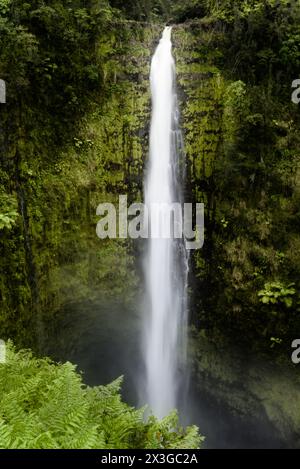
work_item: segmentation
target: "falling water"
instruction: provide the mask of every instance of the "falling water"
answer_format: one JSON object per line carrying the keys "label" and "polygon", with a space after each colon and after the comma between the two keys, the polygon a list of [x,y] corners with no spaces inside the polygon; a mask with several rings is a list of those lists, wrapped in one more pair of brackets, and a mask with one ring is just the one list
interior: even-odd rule
{"label": "falling water", "polygon": [[[147,254],[145,261],[146,289],[148,309],[145,324],[146,400],[155,415],[161,418],[178,405],[178,394],[180,383],[182,360],[185,348],[186,312],[185,298],[187,274],[187,258],[182,239],[164,239],[159,237],[155,239],[149,238]],[[145,201],[148,208],[156,204],[164,204],[162,220],[167,218],[168,207],[173,202],[181,202],[181,186],[182,138],[178,123],[178,114],[177,99],[175,87],[175,64],[172,54],[171,27],[166,27],[152,60],[150,77],[152,100],[152,112],[150,136],[150,157],[147,176],[145,183]],[[157,231],[157,224],[161,220],[151,218],[150,227],[152,233]]]}

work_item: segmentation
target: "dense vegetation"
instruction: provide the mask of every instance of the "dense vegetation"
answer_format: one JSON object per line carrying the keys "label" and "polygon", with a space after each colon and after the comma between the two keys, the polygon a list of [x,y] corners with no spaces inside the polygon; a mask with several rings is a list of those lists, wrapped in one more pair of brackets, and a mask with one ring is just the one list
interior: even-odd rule
{"label": "dense vegetation", "polygon": [[[149,120],[149,59],[165,22],[175,23],[173,32],[187,161],[187,194],[189,199],[206,202],[206,228],[204,249],[191,256],[191,320],[197,331],[219,347],[227,341],[279,360],[289,355],[291,341],[300,335],[300,260],[299,107],[291,102],[292,81],[300,77],[300,10],[298,1],[276,0],[127,0],[46,0],[0,0],[0,77],[7,83],[7,104],[0,107],[0,338],[12,338],[18,347],[30,347],[43,355],[54,322],[63,305],[77,300],[99,298],[104,302],[117,298],[126,306],[140,286],[132,244],[126,241],[97,243],[95,232],[95,208],[103,200],[116,200],[118,193],[128,193],[132,201],[142,198],[142,184]],[[169,432],[174,420],[141,422],[141,413],[122,404],[118,393],[119,381],[107,388],[92,389],[84,387],[71,365],[56,365],[32,358],[28,352],[17,354],[10,348],[8,364],[0,368],[1,399],[0,428],[0,447],[69,447],[73,445],[88,447],[173,447],[198,444],[194,428],[186,434]],[[105,398],[111,403],[109,422],[102,419]],[[78,414],[72,414],[68,403],[68,392],[78,404]],[[57,395],[65,396],[66,407],[56,409]],[[25,375],[27,384],[14,391]],[[47,379],[52,383],[47,393],[45,386]],[[120,411],[122,419],[113,418]]]}
{"label": "dense vegetation", "polygon": [[[204,279],[204,292],[207,288],[214,294],[201,296],[202,288],[197,285],[198,301],[203,302],[203,314],[196,319],[207,324],[208,329],[212,328],[233,337],[245,346],[289,352],[291,341],[300,330],[299,261],[299,152],[299,107],[291,102],[292,82],[300,76],[299,43],[300,8],[298,2],[275,2],[271,1],[233,2],[227,1],[217,8],[217,2],[208,2],[210,12],[201,26],[209,31],[210,44],[199,46],[206,49],[209,57],[213,53],[212,63],[223,77],[218,92],[222,94],[220,102],[218,149],[209,178],[195,180],[194,191],[203,193],[209,207],[207,221],[208,241],[203,252],[205,263],[204,272],[199,259],[200,274]],[[199,34],[196,24],[192,29],[195,36]]]}
{"label": "dense vegetation", "polygon": [[176,413],[160,421],[151,416],[145,423],[144,418],[145,409],[136,410],[123,403],[120,396],[121,378],[109,385],[91,388],[83,385],[82,378],[76,371],[74,366],[69,363],[57,365],[46,359],[35,359],[30,352],[24,350],[17,353],[10,344],[7,351],[7,362],[0,364],[0,448],[60,449],[102,449],[157,448],[198,448],[201,441],[196,427],[190,427],[185,430],[179,428]]}
{"label": "dense vegetation", "polygon": [[[77,218],[83,231],[93,225],[91,219],[95,212],[93,206],[87,208],[87,198],[91,199],[93,190],[104,191],[103,184],[114,185],[114,175],[108,181],[109,165],[119,168],[119,162],[105,161],[105,154],[116,153],[114,140],[110,137],[106,148],[101,135],[115,132],[114,127],[107,129],[100,123],[89,130],[89,134],[81,138],[80,131],[85,124],[84,117],[89,111],[92,119],[100,121],[104,115],[109,123],[108,112],[103,109],[108,102],[117,101],[116,96],[122,96],[124,89],[116,84],[118,74],[123,73],[121,62],[126,60],[130,37],[139,36],[141,30],[137,26],[131,34],[130,26],[117,26],[118,12],[111,9],[108,2],[60,1],[46,2],[39,0],[29,3],[13,0],[0,0],[0,74],[7,84],[7,104],[0,109],[0,141],[1,179],[0,183],[1,231],[1,329],[3,338],[12,336],[28,346],[28,327],[34,328],[38,341],[42,341],[43,329],[41,315],[57,303],[58,285],[61,281],[53,278],[55,268],[63,263],[71,265],[78,250],[87,251],[87,246],[78,246],[83,238],[88,245],[88,239],[77,235]],[[101,152],[98,168],[91,161],[99,151],[94,132],[99,131],[101,142]],[[111,119],[116,126],[116,115]],[[33,337],[32,345],[37,346]],[[50,293],[52,282],[54,291]],[[73,239],[70,245],[70,235]]]}

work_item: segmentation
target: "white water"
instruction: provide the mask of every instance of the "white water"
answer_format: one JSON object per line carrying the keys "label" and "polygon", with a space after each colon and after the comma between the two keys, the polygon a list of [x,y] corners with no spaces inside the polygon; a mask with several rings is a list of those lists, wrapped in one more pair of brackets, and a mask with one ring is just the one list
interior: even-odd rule
{"label": "white water", "polygon": [[[147,310],[144,339],[145,351],[146,383],[146,401],[155,415],[160,418],[164,416],[178,404],[177,397],[180,378],[180,363],[185,347],[185,329],[186,317],[185,296],[187,272],[187,257],[182,242],[174,239],[153,239],[149,238],[145,263]],[[150,137],[150,156],[147,177],[145,183],[145,202],[148,208],[154,203],[170,204],[181,200],[179,177],[179,170],[181,142],[181,135],[178,125],[178,115],[177,100],[175,88],[175,63],[172,55],[171,28],[166,27],[152,60],[150,77],[152,100],[152,111]],[[158,220],[151,219],[151,228],[156,232]]]}

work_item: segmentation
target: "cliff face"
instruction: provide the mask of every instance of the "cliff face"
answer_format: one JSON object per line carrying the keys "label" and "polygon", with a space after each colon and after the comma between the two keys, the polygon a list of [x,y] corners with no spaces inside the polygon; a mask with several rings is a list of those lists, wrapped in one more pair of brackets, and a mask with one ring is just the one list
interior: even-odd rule
{"label": "cliff face", "polygon": [[260,61],[252,72],[257,76],[241,77],[247,64],[242,67],[242,72],[231,66],[235,53],[231,42],[232,32],[219,21],[195,20],[174,30],[175,52],[177,60],[179,86],[182,94],[181,107],[189,176],[187,191],[196,202],[205,202],[206,228],[204,249],[193,254],[193,274],[191,280],[194,293],[193,311],[196,322],[209,330],[220,340],[223,334],[246,347],[271,353],[273,357],[290,351],[291,341],[300,330],[298,283],[300,265],[296,247],[300,241],[298,230],[299,216],[298,206],[299,194],[299,153],[297,148],[299,119],[298,108],[291,101],[291,95],[282,81],[280,73],[269,69],[265,76],[260,68],[267,69]]}
{"label": "cliff face", "polygon": [[[290,101],[289,88],[282,81],[280,70],[273,71],[272,53],[261,50],[256,71],[251,63],[248,76],[233,61],[232,32],[219,21],[206,19],[175,26],[173,32],[174,52],[176,56],[182,127],[184,132],[187,167],[186,201],[205,202],[206,231],[204,249],[192,253],[190,282],[191,290],[191,322],[196,328],[193,354],[195,374],[203,384],[203,376],[218,383],[213,394],[219,399],[230,402],[233,380],[239,388],[239,367],[230,365],[231,359],[225,360],[221,371],[213,365],[221,360],[215,349],[231,350],[233,345],[291,368],[287,381],[292,383],[291,400],[298,385],[289,357],[290,343],[300,333],[299,296],[300,261],[299,208],[300,193],[299,176],[299,111]],[[10,127],[8,115],[2,114],[0,125],[15,136],[1,143],[1,203],[5,208],[1,227],[1,308],[0,325],[2,338],[12,337],[20,344],[44,349],[49,325],[66,304],[95,299],[106,301],[118,298],[125,306],[136,298],[140,283],[136,258],[130,241],[100,241],[96,235],[96,206],[102,202],[118,202],[118,194],[128,194],[131,201],[141,199],[144,166],[147,155],[150,110],[149,77],[150,59],[163,27],[159,25],[141,24],[128,21],[98,40],[95,53],[102,59],[98,69],[103,78],[102,89],[91,94],[78,125],[61,132],[59,145],[48,148],[45,143],[43,113],[36,116],[24,104],[16,107],[10,117],[14,124]],[[259,379],[259,374],[250,370],[242,393],[237,392],[232,406],[247,414],[250,406],[257,417],[262,407],[281,433],[297,434],[299,413],[285,409],[286,391],[276,380],[276,387],[268,370],[268,385],[276,388],[273,395]]]}
{"label": "cliff face", "polygon": [[[298,109],[291,101],[286,84],[282,82],[283,64],[273,65],[271,50],[256,50],[257,62],[253,60],[250,68],[245,61],[246,47],[236,64],[236,41],[244,36],[252,53],[255,29],[261,25],[256,17],[246,29],[244,16],[238,26],[213,18],[189,21],[173,28],[174,52],[176,57],[182,126],[184,131],[187,166],[186,200],[205,203],[206,228],[204,249],[193,253],[190,283],[192,288],[192,321],[210,331],[219,341],[224,337],[241,338],[240,345],[281,356],[289,350],[291,340],[300,328],[298,281],[300,272],[299,245],[299,204]],[[101,86],[84,96],[75,95],[67,104],[81,100],[86,103],[75,126],[56,104],[62,92],[58,89],[52,104],[59,114],[43,113],[42,104],[36,110],[31,87],[24,81],[28,94],[23,100],[18,96],[8,96],[8,105],[1,115],[1,210],[3,214],[1,233],[1,281],[2,335],[25,337],[30,321],[37,321],[36,328],[41,327],[40,316],[48,317],[64,303],[81,298],[93,297],[96,291],[103,296],[130,295],[137,280],[132,266],[133,258],[128,242],[100,242],[95,234],[97,204],[104,201],[117,202],[119,193],[129,194],[129,201],[141,198],[144,164],[147,153],[150,103],[148,78],[151,54],[164,26],[126,21],[112,24],[107,33],[99,35],[93,50],[93,71],[88,63],[86,72],[90,76],[101,76]],[[56,69],[53,64],[41,78],[54,81]],[[43,96],[46,106],[51,99]]]}
{"label": "cliff face", "polygon": [[194,376],[199,388],[199,406],[203,392],[216,402],[235,411],[245,420],[254,420],[256,426],[270,422],[278,436],[292,447],[299,446],[299,382],[297,370],[291,361],[291,342],[300,332],[298,283],[300,265],[296,247],[300,241],[298,227],[299,173],[299,152],[297,148],[299,120],[298,108],[292,104],[284,82],[270,67],[265,75],[261,74],[259,61],[251,76],[247,77],[231,66],[233,60],[230,39],[232,32],[219,21],[195,20],[174,28],[174,42],[177,64],[182,126],[184,131],[188,170],[187,195],[195,202],[205,202],[205,241],[203,250],[192,253],[191,295],[191,320],[194,326],[192,351]]}
{"label": "cliff face", "polygon": [[[43,139],[43,122],[35,122],[32,132],[26,135],[21,120],[19,124],[19,135],[7,149],[11,162],[10,166],[3,164],[3,181],[10,192],[11,214],[16,216],[12,226],[3,228],[1,247],[1,334],[3,338],[14,337],[16,342],[43,348],[47,337],[47,325],[64,304],[86,299],[100,298],[104,301],[119,298],[125,303],[134,297],[137,281],[130,244],[127,240],[101,241],[96,237],[96,207],[102,202],[113,202],[118,204],[118,194],[129,194],[128,200],[140,200],[145,158],[147,154],[150,101],[148,79],[151,53],[162,29],[158,26],[140,26],[133,22],[123,22],[118,27],[120,31],[99,39],[96,45],[96,52],[101,58],[101,70],[104,82],[99,93],[95,92],[88,98],[88,102],[79,124],[64,136],[65,140],[57,147],[47,148]],[[25,108],[23,118],[27,117],[29,110]]]}

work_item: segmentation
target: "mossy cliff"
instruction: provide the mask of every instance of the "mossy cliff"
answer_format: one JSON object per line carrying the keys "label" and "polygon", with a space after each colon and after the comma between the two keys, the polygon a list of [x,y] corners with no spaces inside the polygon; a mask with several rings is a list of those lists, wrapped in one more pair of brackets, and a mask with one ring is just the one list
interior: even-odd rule
{"label": "mossy cliff", "polygon": [[[147,154],[150,111],[149,78],[150,58],[162,31],[163,25],[128,21],[105,1],[91,3],[90,11],[77,0],[71,9],[53,0],[47,7],[38,0],[29,3],[0,1],[0,77],[7,81],[7,105],[1,105],[0,128],[1,183],[0,188],[1,271],[0,324],[1,338],[13,338],[16,343],[44,350],[49,326],[66,304],[95,299],[103,301],[119,298],[125,306],[136,298],[140,283],[132,245],[126,241],[100,241],[96,235],[96,207],[101,201],[117,203],[119,194],[128,194],[130,200],[141,199],[144,165]],[[175,25],[173,30],[174,52],[176,58],[182,127],[184,132],[187,168],[185,200],[205,203],[205,241],[203,249],[192,253],[190,277],[191,297],[191,322],[197,329],[194,345],[195,374],[215,379],[218,384],[215,394],[227,401],[239,370],[224,360],[224,369],[213,365],[221,361],[215,349],[246,351],[289,369],[288,380],[293,381],[292,394],[298,385],[290,358],[292,340],[300,335],[300,262],[299,107],[291,102],[291,82],[300,75],[298,13],[286,2],[263,1],[245,2],[226,0],[219,2],[193,2],[192,7],[178,3],[172,15],[185,23]],[[290,432],[297,433],[299,412],[285,409],[285,386],[277,385],[273,395],[264,386],[274,386],[271,378],[264,384],[248,369],[244,394],[237,391],[233,407],[246,413],[252,405],[243,403],[248,389],[256,399],[262,399],[265,411],[280,431],[288,426]],[[253,404],[257,415],[262,407]],[[290,422],[278,417],[283,412]]]}
{"label": "mossy cliff", "polygon": [[[63,303],[102,292],[106,296],[130,292],[136,281],[128,244],[121,242],[99,242],[95,236],[96,206],[103,201],[117,201],[118,194],[124,192],[137,200],[141,195],[143,171],[147,150],[150,105],[148,76],[151,55],[163,25],[126,21],[104,1],[90,11],[79,7],[71,9],[38,8],[39,0],[30,7],[20,3],[17,10],[3,7],[1,76],[7,80],[7,105],[1,107],[1,271],[2,336],[22,336],[33,317],[38,324],[41,313],[48,317]],[[281,6],[258,3],[254,11],[241,5],[233,13],[227,2],[224,10],[214,9],[202,19],[193,19],[174,27],[173,33],[187,162],[186,200],[205,203],[206,230],[204,249],[193,254],[191,275],[193,323],[202,325],[221,341],[224,334],[240,340],[241,345],[280,355],[289,351],[291,340],[300,329],[299,310],[299,207],[298,107],[291,102],[290,84],[299,67],[293,47],[295,42],[292,13]],[[11,60],[8,50],[19,51],[19,59]],[[278,23],[275,29],[270,27],[270,14]],[[59,14],[62,27],[55,28]],[[45,31],[52,40],[44,41]]]}
{"label": "mossy cliff", "polygon": [[[244,418],[270,421],[278,435],[295,448],[299,445],[299,384],[297,368],[291,361],[291,341],[300,334],[299,297],[299,218],[299,113],[279,72],[267,67],[268,58],[256,62],[246,76],[247,65],[244,58],[240,58],[242,64],[233,63],[237,57],[231,35],[240,34],[240,40],[249,41],[242,24],[235,23],[234,27],[220,19],[211,17],[187,22],[174,28],[174,42],[177,65],[182,126],[184,133],[188,169],[187,194],[194,202],[205,202],[205,241],[203,250],[191,253],[191,320],[195,327],[192,351],[194,374],[201,390]],[[260,39],[254,39],[256,18],[252,19],[252,42]],[[267,52],[259,49],[255,52],[260,58]],[[286,74],[285,80],[292,82],[292,75]]]}
{"label": "mossy cliff", "polygon": [[[290,351],[291,340],[300,332],[299,299],[299,260],[297,247],[300,243],[299,228],[299,169],[298,134],[299,116],[298,107],[294,104],[284,82],[270,71],[266,76],[241,80],[241,72],[231,69],[230,34],[219,21],[205,19],[191,22],[174,30],[175,53],[177,58],[178,80],[181,93],[181,110],[188,166],[188,190],[194,201],[205,203],[205,242],[203,250],[194,253],[192,283],[194,294],[193,312],[196,323],[212,331],[219,341],[224,333],[245,346],[270,352],[274,355]],[[258,64],[256,74],[261,71]]]}
{"label": "mossy cliff", "polygon": [[191,364],[193,380],[196,385],[196,401],[200,408],[203,404],[203,395],[207,398],[209,403],[231,415],[235,415],[240,421],[252,426],[254,432],[265,436],[267,443],[272,434],[284,447],[293,448],[299,448],[300,440],[300,414],[299,410],[300,400],[300,386],[299,373],[288,362],[279,364],[265,357],[256,356],[249,350],[244,350],[228,341],[217,342],[203,330],[199,332],[194,330],[192,334],[191,347]]}
{"label": "mossy cliff", "polygon": [[[96,237],[96,207],[102,202],[113,202],[117,204],[119,194],[129,194],[129,199],[136,200],[141,198],[144,161],[147,150],[147,140],[150,106],[148,79],[151,53],[159,36],[161,27],[124,22],[112,25],[112,31],[97,40],[96,53],[99,58],[99,70],[104,78],[101,88],[90,94],[80,119],[71,130],[61,131],[59,146],[47,147],[47,140],[43,137],[48,124],[35,122],[33,130],[27,136],[20,121],[18,138],[9,138],[12,142],[7,149],[11,163],[3,172],[3,197],[7,217],[11,217],[12,223],[2,227],[1,258],[1,310],[0,325],[2,338],[14,337],[16,342],[43,348],[47,337],[47,325],[64,304],[85,299],[100,298],[104,301],[119,298],[125,303],[131,300],[135,294],[137,280],[130,243],[125,240],[101,241]],[[24,107],[22,119],[27,119],[30,109]]]}

